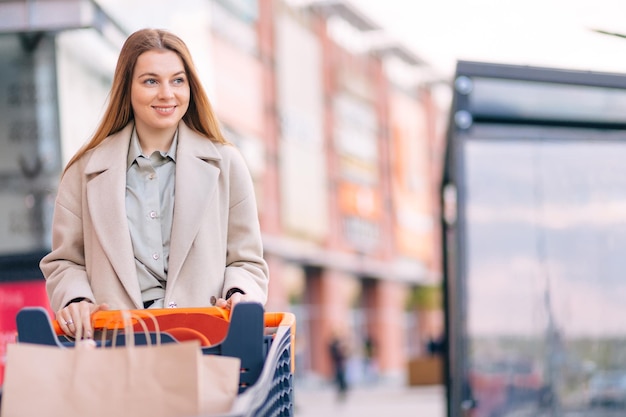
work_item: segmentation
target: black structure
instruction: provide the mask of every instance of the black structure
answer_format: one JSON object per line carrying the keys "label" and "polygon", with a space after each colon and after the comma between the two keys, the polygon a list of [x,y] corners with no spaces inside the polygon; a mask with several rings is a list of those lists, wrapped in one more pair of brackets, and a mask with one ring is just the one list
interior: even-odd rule
{"label": "black structure", "polygon": [[619,315],[626,313],[618,294],[626,294],[624,250],[626,246],[626,75],[461,61],[457,66],[447,142],[445,170],[441,192],[447,344],[446,379],[449,417],[472,416],[566,416],[571,411],[594,417],[599,404],[626,405],[626,327]]}

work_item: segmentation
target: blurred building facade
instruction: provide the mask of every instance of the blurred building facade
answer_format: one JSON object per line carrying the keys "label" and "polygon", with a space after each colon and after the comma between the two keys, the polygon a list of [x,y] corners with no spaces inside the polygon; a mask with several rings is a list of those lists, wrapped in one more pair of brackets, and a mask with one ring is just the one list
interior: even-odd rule
{"label": "blurred building facade", "polygon": [[[24,298],[25,287],[15,287],[14,282],[41,287],[35,263],[49,245],[50,220],[58,174],[71,155],[90,137],[104,108],[118,52],[126,35],[145,26],[171,29],[187,42],[227,137],[239,147],[247,161],[255,183],[266,255],[271,271],[269,310],[297,313],[297,366],[299,374],[327,379],[332,370],[326,347],[332,333],[341,331],[350,338],[354,359],[364,356],[363,343],[371,339],[378,375],[385,381],[404,381],[408,357],[424,354],[427,341],[443,335],[442,309],[428,309],[416,302],[419,289],[437,287],[441,280],[438,192],[443,144],[443,113],[435,98],[427,63],[399,43],[388,38],[380,26],[351,3],[340,1],[255,0],[179,0],[174,6],[169,0],[105,0],[21,1],[0,2],[0,86],[2,90],[0,178],[2,185],[0,257],[11,272],[0,277],[0,304],[16,306],[44,301],[40,289],[38,301]],[[354,380],[365,378],[356,366],[352,373]]]}

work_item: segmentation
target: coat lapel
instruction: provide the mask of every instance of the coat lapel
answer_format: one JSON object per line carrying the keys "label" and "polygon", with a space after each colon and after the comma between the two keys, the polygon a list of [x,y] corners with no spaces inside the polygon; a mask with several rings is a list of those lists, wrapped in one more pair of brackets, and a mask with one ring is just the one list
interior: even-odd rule
{"label": "coat lapel", "polygon": [[205,215],[209,201],[215,197],[220,170],[213,162],[221,160],[221,156],[213,142],[191,130],[182,121],[179,126],[179,141],[177,150],[175,192],[175,202],[170,249],[168,280],[168,287],[172,286],[177,278],[182,266]]}
{"label": "coat lapel", "polygon": [[127,160],[129,142],[133,126],[132,122],[119,132],[106,139],[102,144],[95,148],[85,170],[87,177],[87,201],[92,218],[93,227],[101,245],[108,259],[129,295],[138,308],[142,307],[141,300],[141,295],[136,272],[132,244],[128,227],[125,203]]}

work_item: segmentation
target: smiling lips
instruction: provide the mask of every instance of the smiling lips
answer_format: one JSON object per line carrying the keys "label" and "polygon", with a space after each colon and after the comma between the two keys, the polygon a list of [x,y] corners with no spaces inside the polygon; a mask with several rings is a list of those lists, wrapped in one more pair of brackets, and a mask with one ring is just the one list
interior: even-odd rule
{"label": "smiling lips", "polygon": [[169,115],[173,113],[176,108],[176,106],[160,107],[153,106],[153,107],[156,111],[157,112],[164,115]]}

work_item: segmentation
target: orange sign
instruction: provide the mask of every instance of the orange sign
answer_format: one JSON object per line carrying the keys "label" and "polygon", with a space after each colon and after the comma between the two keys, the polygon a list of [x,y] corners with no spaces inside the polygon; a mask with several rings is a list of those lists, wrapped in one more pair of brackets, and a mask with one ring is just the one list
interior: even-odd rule
{"label": "orange sign", "polygon": [[380,193],[378,189],[347,182],[339,184],[339,206],[342,213],[354,215],[363,218],[376,221],[380,219],[382,211]]}

